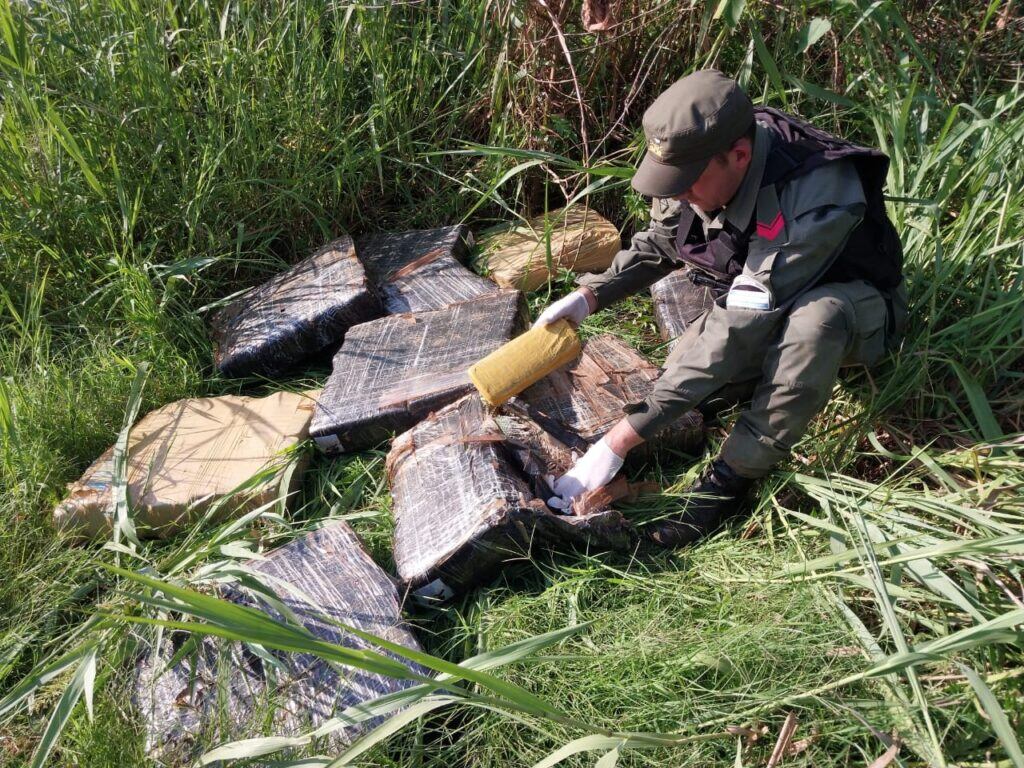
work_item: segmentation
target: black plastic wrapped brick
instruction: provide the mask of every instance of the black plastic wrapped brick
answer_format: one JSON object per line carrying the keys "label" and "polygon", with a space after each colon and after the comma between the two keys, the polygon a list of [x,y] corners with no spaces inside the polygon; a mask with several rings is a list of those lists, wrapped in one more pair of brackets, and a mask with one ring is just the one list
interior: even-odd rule
{"label": "black plastic wrapped brick", "polygon": [[729,286],[699,275],[695,277],[689,268],[682,268],[673,272],[651,286],[650,291],[653,301],[655,322],[664,341],[673,342],[693,323],[710,310],[716,299],[727,292]]}
{"label": "black plastic wrapped brick", "polygon": [[[641,401],[651,392],[660,373],[656,367],[623,341],[611,335],[603,334],[585,341],[581,356],[575,361],[554,372],[523,392],[521,398],[536,410],[544,426],[567,441],[560,431],[566,431],[589,444],[597,440],[625,415],[623,409],[625,405]],[[698,411],[691,410],[656,436],[655,440],[658,445],[669,445],[685,452],[693,452],[701,445],[703,438],[703,419]]]}
{"label": "black plastic wrapped brick", "polygon": [[517,335],[526,325],[526,310],[520,293],[513,291],[492,294],[438,310],[387,316],[352,328],[333,360],[333,369],[314,411],[310,432],[322,450],[331,453],[364,449],[380,443],[395,432],[406,430],[432,411],[447,405],[473,389],[467,368]]}
{"label": "black plastic wrapped brick", "polygon": [[356,239],[356,251],[371,280],[375,284],[385,310],[392,314],[433,310],[499,291],[498,286],[492,281],[475,274],[464,266],[473,237],[467,226],[458,225],[432,229],[367,235]]}
{"label": "black plastic wrapped brick", "polygon": [[[409,687],[413,682],[351,668],[336,669],[314,655],[270,651],[278,662],[271,666],[244,645],[207,637],[199,640],[196,649],[171,668],[166,666],[185,641],[183,635],[167,635],[159,652],[150,652],[137,664],[134,702],[144,719],[148,755],[166,765],[190,765],[199,749],[221,741],[258,736],[261,728],[252,721],[271,722],[270,730],[276,735],[300,735],[348,708]],[[257,580],[272,591],[310,633],[322,640],[356,649],[380,649],[321,618],[326,617],[417,651],[420,647],[401,617],[398,595],[393,582],[372,560],[346,522],[336,522],[273,551],[250,567]],[[339,749],[375,723],[371,721],[334,732],[326,738],[330,748]],[[223,590],[224,596],[241,604],[258,607],[280,620],[280,615],[261,599],[231,588]],[[426,670],[403,661],[411,670],[424,675]]]}
{"label": "black plastic wrapped brick", "polygon": [[488,410],[474,392],[432,415],[395,439],[385,464],[393,499],[394,531],[393,555],[401,584],[423,596],[448,597],[493,578],[506,561],[523,558],[537,539],[599,546],[603,548],[627,548],[632,544],[631,529],[619,512],[604,507],[581,516],[562,516],[550,511],[542,499],[552,496],[545,477],[562,474],[573,462],[569,449],[534,422],[521,404],[514,400],[495,411]]}
{"label": "black plastic wrapped brick", "polygon": [[287,372],[305,359],[337,344],[350,327],[379,316],[383,311],[358,258],[351,238],[343,236],[322,247],[311,256],[265,283],[250,290],[215,315],[212,321],[215,364],[224,376],[241,377],[254,374],[272,376]]}

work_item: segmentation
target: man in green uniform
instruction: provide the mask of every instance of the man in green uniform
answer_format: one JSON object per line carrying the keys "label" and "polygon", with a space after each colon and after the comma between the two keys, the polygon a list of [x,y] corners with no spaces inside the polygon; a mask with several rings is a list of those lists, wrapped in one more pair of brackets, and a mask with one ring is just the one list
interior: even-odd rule
{"label": "man in green uniform", "polygon": [[900,243],[883,207],[882,189],[889,161],[881,153],[841,140],[783,113],[753,106],[737,82],[711,69],[682,78],[661,95],[645,113],[643,121],[648,151],[632,182],[636,191],[653,198],[650,226],[635,236],[604,273],[580,278],[581,288],[548,307],[536,321],[541,325],[565,317],[574,323],[682,267],[695,291],[706,292],[706,285],[719,286],[717,301],[679,337],[650,396],[626,407],[626,415],[555,483],[551,505],[565,507],[578,495],[606,484],[618,472],[627,453],[691,408],[699,407],[746,383],[753,395],[715,459],[683,500],[679,516],[652,526],[650,536],[657,544],[679,547],[713,531],[738,510],[750,485],[786,456],[830,397],[840,365],[876,363],[898,341],[907,315]]}

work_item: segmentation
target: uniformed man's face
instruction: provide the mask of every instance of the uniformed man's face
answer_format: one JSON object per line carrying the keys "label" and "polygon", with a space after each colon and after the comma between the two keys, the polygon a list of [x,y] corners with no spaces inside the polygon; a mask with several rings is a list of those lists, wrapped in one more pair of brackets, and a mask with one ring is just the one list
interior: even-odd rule
{"label": "uniformed man's face", "polygon": [[722,208],[734,197],[742,182],[750,163],[752,146],[750,140],[744,137],[735,142],[729,150],[714,157],[709,163],[701,175],[687,191],[680,195],[676,199],[698,207],[706,213]]}

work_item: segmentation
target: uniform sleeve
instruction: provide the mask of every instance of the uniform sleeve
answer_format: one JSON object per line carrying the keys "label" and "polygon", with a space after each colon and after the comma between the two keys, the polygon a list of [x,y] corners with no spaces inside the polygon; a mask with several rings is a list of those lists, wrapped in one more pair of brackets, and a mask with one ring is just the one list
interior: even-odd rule
{"label": "uniform sleeve", "polygon": [[[825,166],[788,184],[775,204],[782,217],[781,230],[771,215],[771,201],[758,200],[758,232],[751,239],[743,273],[769,291],[773,301],[767,310],[725,308],[725,298],[715,305],[702,324],[692,326],[678,341],[650,395],[644,401],[631,407],[627,420],[640,436],[647,440],[724,385],[758,375],[767,348],[776,340],[793,300],[816,283],[833,262],[853,230],[863,218],[865,205],[862,188],[853,166],[846,161]],[[774,197],[774,190],[762,191]]]}
{"label": "uniform sleeve", "polygon": [[629,248],[619,251],[609,268],[604,273],[584,275],[578,281],[579,285],[588,287],[596,296],[599,309],[603,309],[625,297],[648,287],[678,267],[675,242],[678,226],[681,203],[670,199],[655,199],[652,204],[650,224],[647,229],[636,233],[633,237]]}

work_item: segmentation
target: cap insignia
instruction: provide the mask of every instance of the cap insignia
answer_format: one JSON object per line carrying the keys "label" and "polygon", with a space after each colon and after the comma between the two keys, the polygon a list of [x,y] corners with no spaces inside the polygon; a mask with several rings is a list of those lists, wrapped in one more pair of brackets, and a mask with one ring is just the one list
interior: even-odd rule
{"label": "cap insignia", "polygon": [[652,137],[648,144],[648,151],[655,155],[660,159],[663,159],[665,155],[665,148],[662,144],[662,139],[658,137]]}

